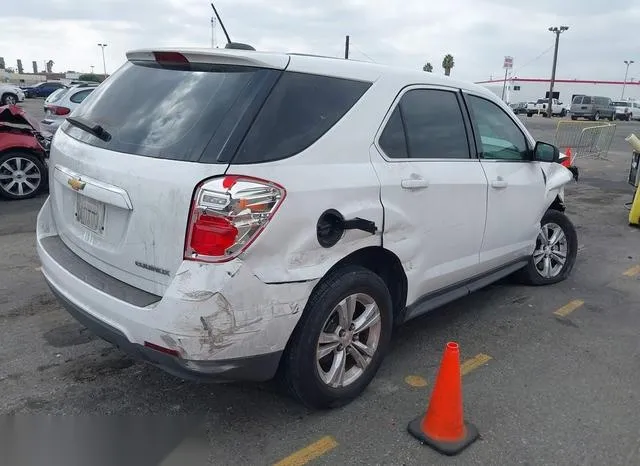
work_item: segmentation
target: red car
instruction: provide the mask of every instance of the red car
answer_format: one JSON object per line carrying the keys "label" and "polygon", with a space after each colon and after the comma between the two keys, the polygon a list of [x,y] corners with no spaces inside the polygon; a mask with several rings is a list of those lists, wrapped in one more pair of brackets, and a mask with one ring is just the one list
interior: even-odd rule
{"label": "red car", "polygon": [[32,197],[39,193],[47,184],[47,163],[49,147],[52,135],[41,130],[37,121],[26,113],[22,108],[14,105],[0,107],[0,196],[9,199],[24,199]]}

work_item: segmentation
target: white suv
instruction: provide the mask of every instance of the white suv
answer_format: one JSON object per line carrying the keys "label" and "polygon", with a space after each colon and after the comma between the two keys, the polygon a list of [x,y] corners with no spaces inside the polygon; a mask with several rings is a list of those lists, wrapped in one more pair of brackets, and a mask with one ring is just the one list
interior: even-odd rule
{"label": "white suv", "polygon": [[37,220],[37,246],[45,279],[69,312],[93,331],[125,351],[181,377],[203,380],[267,380],[279,372],[295,396],[311,407],[334,407],[355,397],[370,383],[388,348],[393,327],[514,272],[535,286],[566,279],[577,256],[577,232],[563,213],[563,187],[573,176],[559,163],[556,147],[536,142],[504,103],[484,88],[431,74],[347,60],[238,50],[139,50],[127,54],[128,61],[86,99],[54,136],[50,161],[50,194]]}

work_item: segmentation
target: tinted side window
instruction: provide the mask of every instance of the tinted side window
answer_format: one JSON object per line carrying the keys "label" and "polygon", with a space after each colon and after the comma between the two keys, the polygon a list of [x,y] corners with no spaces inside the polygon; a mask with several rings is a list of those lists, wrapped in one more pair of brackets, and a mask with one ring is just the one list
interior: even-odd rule
{"label": "tinted side window", "polygon": [[405,127],[409,158],[435,158],[468,159],[470,155],[464,122],[460,106],[456,94],[449,91],[416,89],[408,91],[400,100],[400,107]]}
{"label": "tinted side window", "polygon": [[591,104],[592,102],[591,97],[585,96],[584,98],[583,96],[582,104]]}
{"label": "tinted side window", "polygon": [[481,156],[485,159],[512,160],[529,160],[529,153],[525,136],[514,122],[499,106],[485,99],[474,96],[467,96],[481,141]]}
{"label": "tinted side window", "polygon": [[85,90],[78,92],[77,92],[70,97],[70,101],[74,103],[80,103],[94,90],[92,89],[88,89],[90,90]]}
{"label": "tinted side window", "polygon": [[405,133],[399,106],[396,106],[381,135],[379,141],[380,146],[387,156],[394,158],[407,158],[408,154]]}
{"label": "tinted side window", "polygon": [[285,72],[272,91],[247,134],[232,163],[258,163],[286,158],[303,151],[322,136],[341,119],[362,96],[372,83],[331,77],[291,72]]}

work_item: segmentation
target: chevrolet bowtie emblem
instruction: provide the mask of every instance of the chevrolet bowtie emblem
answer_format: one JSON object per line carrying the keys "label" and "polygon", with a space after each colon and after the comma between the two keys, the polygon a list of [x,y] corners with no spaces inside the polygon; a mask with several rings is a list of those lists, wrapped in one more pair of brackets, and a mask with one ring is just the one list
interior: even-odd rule
{"label": "chevrolet bowtie emblem", "polygon": [[86,183],[76,178],[71,178],[68,180],[68,184],[73,190],[78,191],[84,189]]}

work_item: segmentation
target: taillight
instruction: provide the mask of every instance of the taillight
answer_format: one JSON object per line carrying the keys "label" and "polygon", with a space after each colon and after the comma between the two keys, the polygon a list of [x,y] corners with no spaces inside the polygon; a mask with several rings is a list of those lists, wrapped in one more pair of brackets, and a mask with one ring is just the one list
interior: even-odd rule
{"label": "taillight", "polygon": [[232,259],[241,253],[259,236],[280,206],[286,195],[285,189],[276,183],[245,176],[230,175],[206,181],[197,187],[193,198],[186,238],[184,255],[184,259],[212,262],[223,262]]}
{"label": "taillight", "polygon": [[60,115],[60,116],[69,114],[71,110],[69,108],[65,107],[52,105],[49,105],[45,107],[48,110],[52,113],[56,115]]}

